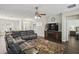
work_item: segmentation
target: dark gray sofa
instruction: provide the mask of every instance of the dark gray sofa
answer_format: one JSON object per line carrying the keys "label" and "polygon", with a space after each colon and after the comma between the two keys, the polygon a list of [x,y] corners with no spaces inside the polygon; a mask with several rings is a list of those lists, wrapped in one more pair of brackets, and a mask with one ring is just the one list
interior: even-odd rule
{"label": "dark gray sofa", "polygon": [[[23,41],[24,42],[31,39],[32,41],[32,39],[36,39],[37,38],[37,34],[33,32],[35,31],[32,30],[29,30],[25,31],[18,31],[6,32],[5,36],[6,42],[6,46],[7,52],[13,54],[18,54],[23,53],[25,52],[21,51],[21,49],[17,43],[15,42],[18,37],[20,37]],[[21,41],[20,43],[22,43]],[[18,40],[19,40],[19,39],[18,38]]]}
{"label": "dark gray sofa", "polygon": [[33,30],[29,30],[25,31],[12,31],[12,34],[10,34],[14,37],[12,38],[20,37],[24,40],[35,39],[37,38],[37,34],[36,33],[35,34]]}

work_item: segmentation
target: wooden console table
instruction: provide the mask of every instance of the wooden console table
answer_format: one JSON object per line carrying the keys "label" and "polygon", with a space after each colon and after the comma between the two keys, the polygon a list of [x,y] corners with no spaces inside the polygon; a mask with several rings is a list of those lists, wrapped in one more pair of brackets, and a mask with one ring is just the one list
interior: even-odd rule
{"label": "wooden console table", "polygon": [[56,42],[60,42],[58,43],[62,42],[61,37],[61,32],[59,31],[52,31],[48,32],[50,31],[45,31],[45,39],[50,40]]}

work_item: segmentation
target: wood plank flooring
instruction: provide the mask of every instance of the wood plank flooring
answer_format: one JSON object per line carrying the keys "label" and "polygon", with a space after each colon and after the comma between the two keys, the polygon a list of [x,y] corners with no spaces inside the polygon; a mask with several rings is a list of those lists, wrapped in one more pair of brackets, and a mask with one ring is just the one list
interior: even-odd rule
{"label": "wood plank flooring", "polygon": [[64,43],[66,48],[64,52],[64,54],[79,54],[79,40],[75,39],[75,37],[70,37],[68,42]]}

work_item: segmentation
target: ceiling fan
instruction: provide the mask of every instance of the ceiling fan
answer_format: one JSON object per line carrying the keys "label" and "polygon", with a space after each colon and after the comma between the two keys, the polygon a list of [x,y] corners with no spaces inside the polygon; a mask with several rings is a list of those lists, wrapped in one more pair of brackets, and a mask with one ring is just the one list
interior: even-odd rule
{"label": "ceiling fan", "polygon": [[35,16],[38,17],[45,16],[47,14],[43,13],[39,13],[38,11],[38,7],[35,7]]}

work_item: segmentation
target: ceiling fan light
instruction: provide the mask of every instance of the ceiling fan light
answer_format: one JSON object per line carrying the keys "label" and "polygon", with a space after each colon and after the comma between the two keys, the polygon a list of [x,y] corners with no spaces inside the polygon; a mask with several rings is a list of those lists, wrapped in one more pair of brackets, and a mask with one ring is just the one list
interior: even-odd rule
{"label": "ceiling fan light", "polygon": [[38,17],[39,20],[41,17]]}
{"label": "ceiling fan light", "polygon": [[35,19],[37,19],[37,16],[35,16]]}
{"label": "ceiling fan light", "polygon": [[35,19],[40,19],[42,17],[36,16],[35,15]]}

